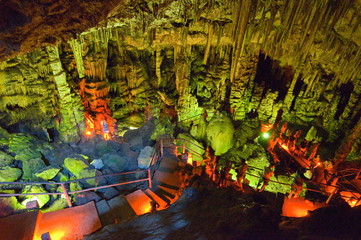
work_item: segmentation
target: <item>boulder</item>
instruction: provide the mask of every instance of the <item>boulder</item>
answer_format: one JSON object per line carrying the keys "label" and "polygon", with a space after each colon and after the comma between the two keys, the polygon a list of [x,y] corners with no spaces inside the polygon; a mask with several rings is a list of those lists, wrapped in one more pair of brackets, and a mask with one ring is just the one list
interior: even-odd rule
{"label": "boulder", "polygon": [[22,177],[22,179],[33,179],[34,176],[33,175],[41,169],[45,168],[46,166],[44,162],[40,158],[36,158],[28,161],[23,162],[22,167],[24,173]]}
{"label": "boulder", "polygon": [[126,167],[126,159],[117,155],[113,154],[107,154],[103,156],[103,160],[105,167],[106,167],[116,172],[120,172],[124,170]]}
{"label": "boulder", "polygon": [[[185,145],[187,149],[191,149],[193,151],[188,150],[188,152],[192,153],[192,157],[194,161],[198,161],[203,162],[203,155],[205,152],[201,143],[200,143],[191,136],[189,134],[185,134],[181,133],[182,134],[178,134],[177,138],[179,139],[183,139],[187,140],[185,143]],[[180,141],[177,141],[177,146],[183,146],[184,141]],[[178,153],[182,153],[182,148],[178,148]]]}
{"label": "boulder", "polygon": [[215,115],[210,122],[207,128],[207,139],[211,146],[214,150],[215,151],[215,155],[219,156],[220,155],[227,152],[231,147],[232,149],[233,143],[234,127],[232,121],[227,115],[219,114],[220,115]]}
{"label": "boulder", "polygon": [[[25,209],[25,206],[19,203],[16,197],[0,197],[0,217],[4,217],[12,214],[16,211],[23,209]],[[0,192],[2,193],[11,194],[15,193],[15,190],[1,190]]]}
{"label": "boulder", "polygon": [[103,197],[104,198],[108,200],[113,198],[119,195],[119,193],[114,187],[111,187],[107,188],[99,189],[97,192],[101,193]]}
{"label": "boulder", "polygon": [[18,153],[25,149],[34,149],[34,146],[37,141],[37,140],[34,136],[27,134],[21,133],[17,133],[15,134],[11,134],[9,141],[9,152],[14,153]]}
{"label": "boulder", "polygon": [[22,161],[23,162],[31,160],[31,159],[40,158],[42,157],[41,153],[35,150],[29,149],[25,149],[16,153],[15,159],[18,161]]}
{"label": "boulder", "polygon": [[143,149],[142,149],[139,155],[137,160],[138,162],[138,167],[142,169],[148,169],[153,156],[154,150],[152,147],[148,146],[147,146]]}
{"label": "boulder", "polygon": [[68,205],[67,201],[64,196],[65,195],[61,195],[62,197],[57,199],[52,203],[51,203],[49,207],[46,208],[41,210],[42,213],[50,212],[55,211],[57,211],[68,207]]}
{"label": "boulder", "polygon": [[127,163],[126,166],[126,170],[130,171],[131,170],[135,170],[138,166],[137,160],[139,153],[136,152],[131,149],[130,150],[130,146],[128,143],[124,143],[120,145],[122,146],[121,147],[118,152],[119,154],[120,155],[125,158]]}
{"label": "boulder", "polygon": [[62,171],[58,173],[55,178],[56,181],[61,182],[69,181],[69,174],[65,172]]}
{"label": "boulder", "polygon": [[40,170],[36,173],[35,172],[35,176],[41,178],[45,180],[48,180],[52,179],[58,174],[61,169],[61,167],[57,165],[51,165],[53,166],[49,166]]}
{"label": "boulder", "polygon": [[13,157],[10,155],[2,151],[0,151],[0,167],[4,167],[9,165],[14,162],[14,157]]}
{"label": "boulder", "polygon": [[[76,176],[77,179],[80,179],[93,177],[101,175],[101,172],[95,169],[91,169],[87,168],[80,171]],[[96,179],[94,178],[92,179],[84,180],[80,182],[82,185],[87,186],[94,186],[98,184],[101,180],[101,178]]]}
{"label": "boulder", "polygon": [[110,144],[106,141],[100,141],[95,147],[95,155],[99,157],[104,156],[102,155],[114,152],[114,150],[112,148],[111,144]]}
{"label": "boulder", "polygon": [[13,182],[20,178],[20,177],[22,173],[21,169],[17,168],[13,168],[6,166],[7,167],[0,168],[0,182]]}
{"label": "boulder", "polygon": [[103,168],[104,166],[103,161],[100,159],[95,159],[90,163],[93,167],[94,166],[95,169],[99,169],[98,170]]}
{"label": "boulder", "polygon": [[[50,196],[48,195],[26,195],[28,196],[24,196],[24,201],[21,203],[26,206],[26,203],[30,201],[36,200],[38,203],[40,208],[41,208],[50,200]],[[29,185],[25,186],[22,192],[23,193],[47,193],[47,192],[42,186],[38,185],[34,185],[32,186]]]}
{"label": "boulder", "polygon": [[75,202],[77,205],[81,205],[87,203],[91,201],[97,202],[103,199],[94,192],[83,192],[81,193],[76,194],[75,198]]}
{"label": "boulder", "polygon": [[[70,191],[78,191],[83,189],[79,182],[71,182],[70,185]],[[58,188],[58,192],[63,192],[62,188],[60,185]]]}
{"label": "boulder", "polygon": [[82,155],[78,155],[74,157],[66,158],[64,161],[64,167],[69,170],[72,174],[76,175],[81,171],[89,166],[86,156]]}
{"label": "boulder", "polygon": [[129,144],[131,149],[136,151],[140,151],[144,147],[143,144],[143,140],[141,131],[138,129],[134,130],[129,130],[125,133],[123,137],[125,142]]}
{"label": "boulder", "polygon": [[153,118],[144,123],[139,129],[140,132],[142,136],[143,142],[143,146],[149,146],[153,145],[154,141],[152,138],[152,136],[154,132],[156,127],[155,123],[155,119]]}

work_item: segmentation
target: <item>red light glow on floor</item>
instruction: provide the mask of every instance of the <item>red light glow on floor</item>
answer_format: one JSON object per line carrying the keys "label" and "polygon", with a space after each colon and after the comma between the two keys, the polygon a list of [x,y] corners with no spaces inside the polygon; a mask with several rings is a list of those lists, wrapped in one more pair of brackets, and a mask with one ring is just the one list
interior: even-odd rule
{"label": "red light glow on floor", "polygon": [[282,216],[293,217],[304,217],[308,215],[308,211],[312,211],[318,208],[327,206],[325,203],[313,202],[304,199],[299,197],[300,198],[293,198],[289,199],[285,196],[284,203],[282,209]]}

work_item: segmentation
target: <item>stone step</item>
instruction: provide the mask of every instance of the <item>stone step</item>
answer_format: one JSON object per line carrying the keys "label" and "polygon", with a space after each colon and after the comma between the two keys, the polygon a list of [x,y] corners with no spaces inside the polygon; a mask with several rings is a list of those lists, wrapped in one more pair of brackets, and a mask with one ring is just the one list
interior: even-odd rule
{"label": "stone step", "polygon": [[133,209],[129,204],[127,200],[126,200],[124,196],[119,196],[107,201],[108,204],[113,214],[116,218],[118,223],[120,223],[135,216],[136,214]]}
{"label": "stone step", "polygon": [[158,170],[154,175],[153,179],[156,184],[160,184],[176,187],[174,188],[179,188],[180,184],[178,177],[175,174],[161,171],[162,170]]}
{"label": "stone step", "polygon": [[138,190],[125,196],[126,199],[134,211],[137,215],[141,215],[150,212],[151,208],[150,202],[153,200],[145,194],[142,190]]}
{"label": "stone step", "polygon": [[159,196],[156,194],[150,189],[146,189],[144,192],[152,199],[158,203],[159,205],[158,209],[156,210],[162,210],[166,208],[168,205],[169,207],[169,203],[164,200]]}
{"label": "stone step", "polygon": [[168,199],[172,200],[170,201],[174,200],[174,199],[178,194],[178,189],[180,188],[172,186],[162,183],[159,186],[158,184],[158,188],[163,190],[164,191],[168,193],[167,195]]}
{"label": "stone step", "polygon": [[38,225],[41,218],[41,214],[40,211],[34,211],[13,215],[6,217],[0,218],[0,239],[5,239],[14,240],[18,239],[25,240],[31,240],[35,239],[36,231]]}
{"label": "stone step", "polygon": [[110,207],[105,199],[102,200],[96,203],[96,207],[101,221],[103,227],[107,225],[113,224],[117,222],[117,220]]}

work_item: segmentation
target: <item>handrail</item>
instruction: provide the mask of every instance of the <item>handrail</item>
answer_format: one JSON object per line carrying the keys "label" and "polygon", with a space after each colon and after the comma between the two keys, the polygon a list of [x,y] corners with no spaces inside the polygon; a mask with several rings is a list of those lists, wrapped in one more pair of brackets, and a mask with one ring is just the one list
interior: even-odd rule
{"label": "handrail", "polygon": [[200,113],[202,114],[195,115],[191,117],[178,121],[180,122],[185,122],[189,120],[202,115],[204,113]]}
{"label": "handrail", "polygon": [[199,146],[193,143],[186,139],[178,138],[172,139],[174,138],[161,138],[164,140],[170,140],[174,141],[175,139],[175,141],[180,140],[185,141],[203,150],[207,150],[205,149],[204,148],[204,147]]}
{"label": "handrail", "polygon": [[[139,172],[145,172],[148,170],[138,170],[136,171],[126,172],[109,174],[105,175],[101,175],[92,177],[77,179],[67,181],[59,182],[0,182],[0,185],[41,185],[58,185],[71,183],[75,182],[79,182],[85,180],[93,179],[98,178],[104,178],[113,176],[117,176],[129,174],[133,174]],[[1,193],[0,196],[2,196]]]}

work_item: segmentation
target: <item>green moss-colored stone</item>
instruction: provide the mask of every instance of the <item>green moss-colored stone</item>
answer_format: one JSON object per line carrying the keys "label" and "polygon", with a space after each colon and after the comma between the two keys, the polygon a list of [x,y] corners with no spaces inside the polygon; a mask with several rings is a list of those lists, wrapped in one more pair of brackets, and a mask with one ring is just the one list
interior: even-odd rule
{"label": "green moss-colored stone", "polygon": [[30,159],[41,158],[42,156],[39,152],[31,149],[25,149],[20,152],[16,154],[15,158],[17,161],[21,161],[26,162],[24,161],[29,161]]}
{"label": "green moss-colored stone", "polygon": [[234,127],[232,123],[232,121],[229,117],[225,115],[220,114],[218,115],[214,116],[210,122],[207,128],[207,138],[210,144],[214,150],[215,151],[215,155],[220,155],[227,152],[233,145],[233,141]]}
{"label": "green moss-colored stone", "polygon": [[19,133],[17,134],[12,134],[10,138],[9,145],[9,152],[18,153],[25,149],[27,149],[33,146],[36,141],[36,139],[35,137],[28,134]]}
{"label": "green moss-colored stone", "polygon": [[32,174],[34,174],[40,170],[46,167],[45,163],[40,158],[36,158],[28,161],[23,162],[23,169],[24,175],[23,173],[22,179],[31,179],[35,176]]}
{"label": "green moss-colored stone", "polygon": [[14,160],[14,158],[10,155],[2,151],[0,151],[0,167],[2,167],[10,165]]}
{"label": "green moss-colored stone", "polygon": [[0,168],[0,182],[13,182],[20,178],[20,177],[22,173],[21,169],[17,168],[13,168],[6,166],[7,167]]}
{"label": "green moss-colored stone", "polygon": [[41,178],[45,180],[49,180],[54,178],[59,172],[61,169],[61,167],[57,166],[50,166],[44,169],[39,170],[38,173],[35,174],[35,176]]}
{"label": "green moss-colored stone", "polygon": [[64,198],[59,198],[55,200],[50,206],[46,208],[41,210],[42,213],[50,212],[60,210],[68,207],[68,204],[66,199]]}
{"label": "green moss-colored stone", "polygon": [[[70,191],[75,191],[82,190],[82,188],[79,182],[73,182],[71,183],[70,184]],[[61,188],[61,191],[58,192],[63,192]]]}
{"label": "green moss-colored stone", "polygon": [[65,174],[61,172],[58,173],[59,179],[59,181],[62,182],[69,181],[69,177],[68,174]]}
{"label": "green moss-colored stone", "polygon": [[168,135],[172,136],[174,131],[174,124],[172,124],[168,118],[161,121],[160,121],[157,119],[155,119],[156,128],[155,129],[151,137],[152,140],[154,140],[160,135]]}
{"label": "green moss-colored stone", "polygon": [[89,166],[89,165],[86,159],[85,159],[81,156],[75,156],[77,157],[67,158],[64,161],[64,167],[68,169],[69,171],[75,175],[76,175],[85,168]]}
{"label": "green moss-colored stone", "polygon": [[[50,196],[48,195],[29,195],[24,197],[24,201],[21,203],[26,206],[26,202],[30,201],[37,200],[38,203],[40,208],[41,208],[50,200]],[[42,187],[38,185],[31,186],[29,185],[23,189],[22,193],[47,193],[47,191]]]}
{"label": "green moss-colored stone", "polygon": [[[76,175],[77,179],[89,178],[90,177],[95,177],[96,175],[97,170],[95,169],[84,169],[81,171]],[[96,179],[91,179],[87,180],[81,181],[82,184],[86,183],[92,186],[95,186],[96,184]]]}
{"label": "green moss-colored stone", "polygon": [[[0,197],[0,208],[3,213],[7,213],[11,214],[12,212],[26,208],[25,206],[19,203],[16,197]],[[15,190],[1,190],[0,192],[3,193],[10,194],[14,194],[15,192]]]}

